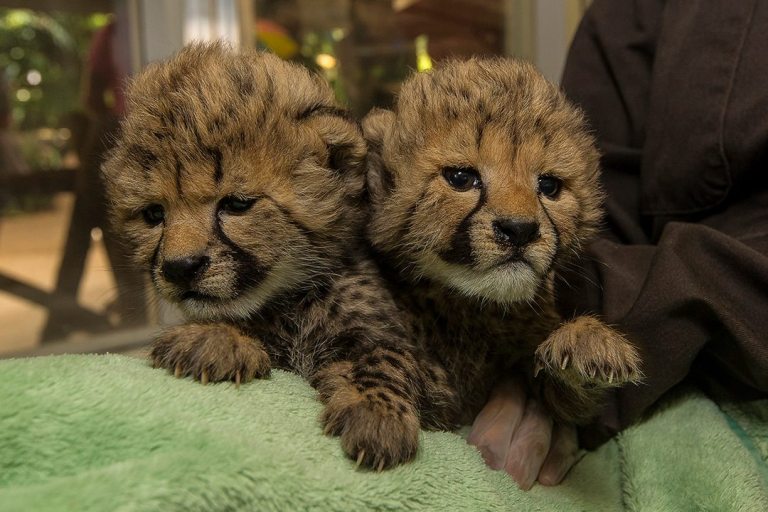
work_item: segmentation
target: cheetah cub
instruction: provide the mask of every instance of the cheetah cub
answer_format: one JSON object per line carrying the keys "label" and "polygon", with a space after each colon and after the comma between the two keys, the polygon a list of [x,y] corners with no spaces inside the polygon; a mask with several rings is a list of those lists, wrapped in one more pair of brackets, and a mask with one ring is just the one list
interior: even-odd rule
{"label": "cheetah cub", "polygon": [[221,381],[243,382],[268,376],[271,368],[289,369],[311,380],[325,404],[322,420],[327,433],[341,436],[342,448],[361,465],[381,469],[413,458],[417,448],[419,423],[416,394],[422,373],[393,301],[361,242],[366,145],[358,124],[336,104],[331,89],[320,77],[269,54],[256,52],[238,53],[220,44],[188,46],[168,61],[150,66],[131,83],[128,93],[129,110],[116,145],[103,167],[114,224],[131,244],[136,264],[146,270],[160,295],[181,308],[188,322],[168,329],[155,340],[150,354],[154,365],[205,382]]}
{"label": "cheetah cub", "polygon": [[606,389],[640,379],[638,352],[623,336],[594,317],[583,316],[567,321],[557,315],[554,302],[553,275],[575,255],[596,230],[601,218],[598,155],[582,114],[530,65],[516,60],[474,60],[448,63],[430,73],[415,74],[403,86],[393,111],[373,110],[362,123],[369,146],[368,182],[372,213],[367,235],[391,274],[397,300],[408,313],[409,330],[428,356],[448,371],[449,381],[443,396],[455,395],[459,406],[439,410],[432,419],[436,425],[472,422],[496,380],[515,371],[526,375],[534,391],[559,421],[582,423],[593,417]]}

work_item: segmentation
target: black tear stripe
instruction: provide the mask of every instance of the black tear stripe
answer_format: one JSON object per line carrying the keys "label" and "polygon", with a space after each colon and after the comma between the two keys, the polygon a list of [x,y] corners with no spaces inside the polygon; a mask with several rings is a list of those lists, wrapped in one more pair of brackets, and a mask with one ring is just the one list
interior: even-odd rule
{"label": "black tear stripe", "polygon": [[155,270],[157,267],[159,256],[160,250],[164,237],[164,231],[160,237],[151,257],[149,268],[149,274],[150,280],[156,287],[159,284],[155,281],[156,279],[156,275]]}
{"label": "black tear stripe", "polygon": [[218,185],[221,181],[223,177],[223,171],[222,160],[223,158],[221,150],[218,148],[210,148],[210,147],[205,150],[208,155],[212,158],[214,166],[214,182]]}
{"label": "black tear stripe", "polygon": [[471,245],[471,238],[469,230],[472,218],[485,204],[487,200],[486,188],[480,188],[480,196],[475,206],[464,218],[457,228],[452,238],[450,248],[439,255],[447,262],[462,265],[472,265],[474,261],[473,253]]}
{"label": "black tear stripe", "polygon": [[239,267],[235,284],[237,295],[243,292],[247,289],[255,287],[261,283],[266,276],[269,269],[264,266],[251,254],[243,249],[230,239],[223,231],[220,218],[216,215],[214,226],[214,235],[228,248],[229,252]]}
{"label": "black tear stripe", "polygon": [[160,247],[162,244],[164,236],[164,232],[160,237],[156,246],[153,252],[150,262],[150,275],[153,271],[156,266],[157,266],[157,262],[159,257]]}
{"label": "black tear stripe", "polygon": [[287,208],[280,204],[269,196],[263,196],[268,199],[269,199],[272,203],[283,215],[289,223],[299,231],[300,231],[303,236],[314,243],[318,242],[318,235],[316,234],[309,228],[299,221],[295,219],[291,211]]}
{"label": "black tear stripe", "polygon": [[550,262],[549,263],[545,273],[546,276],[551,272],[557,259],[557,257],[561,249],[560,242],[561,244],[560,233],[558,228],[551,217],[549,212],[543,203],[542,199],[539,197],[538,199],[541,206],[544,211],[547,218],[552,226],[554,232],[555,238],[555,251]]}

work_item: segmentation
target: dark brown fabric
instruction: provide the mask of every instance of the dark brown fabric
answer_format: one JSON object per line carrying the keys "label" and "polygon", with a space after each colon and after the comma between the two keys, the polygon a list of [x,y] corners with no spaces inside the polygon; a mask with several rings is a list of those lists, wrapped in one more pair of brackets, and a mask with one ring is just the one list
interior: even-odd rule
{"label": "dark brown fabric", "polygon": [[661,396],[692,372],[704,374],[739,392],[768,394],[768,92],[768,3],[757,0],[595,0],[573,40],[563,79],[564,91],[585,110],[597,134],[602,151],[608,213],[606,235],[591,246],[580,270],[562,276],[558,295],[564,313],[595,312],[624,331],[640,347],[644,358],[645,385],[618,390],[597,424],[583,434],[590,446],[640,418]]}

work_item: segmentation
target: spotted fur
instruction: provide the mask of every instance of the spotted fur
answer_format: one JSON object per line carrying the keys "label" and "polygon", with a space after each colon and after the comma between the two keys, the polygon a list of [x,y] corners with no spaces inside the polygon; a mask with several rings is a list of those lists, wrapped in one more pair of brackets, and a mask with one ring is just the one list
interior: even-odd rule
{"label": "spotted fur", "polygon": [[[362,123],[369,146],[368,181],[372,213],[367,235],[389,271],[396,299],[408,313],[407,323],[418,345],[447,372],[448,380],[443,396],[455,394],[459,405],[435,418],[438,425],[471,421],[484,403],[491,384],[514,371],[527,375],[538,395],[559,420],[580,423],[592,417],[606,389],[640,379],[638,354],[622,335],[595,318],[583,317],[564,322],[555,311],[552,276],[576,255],[595,232],[601,217],[598,154],[581,113],[530,65],[519,60],[472,60],[446,63],[430,73],[415,74],[403,86],[393,111],[373,110]],[[473,181],[450,180],[458,170]],[[554,195],[544,194],[554,182],[561,186]]]}
{"label": "spotted fur", "polygon": [[358,124],[335,102],[331,89],[320,77],[269,54],[249,51],[240,54],[222,45],[191,45],[166,62],[151,65],[129,85],[128,112],[116,145],[103,169],[116,226],[130,243],[136,264],[148,272],[160,296],[179,306],[189,321],[165,331],[154,342],[151,357],[154,365],[204,382],[213,381],[244,381],[268,376],[271,368],[288,369],[310,379],[325,404],[322,420],[327,433],[339,435],[345,451],[360,464],[379,469],[412,459],[418,446],[419,401],[432,378],[417,363],[418,351],[408,338],[394,301],[361,241],[366,145]]}

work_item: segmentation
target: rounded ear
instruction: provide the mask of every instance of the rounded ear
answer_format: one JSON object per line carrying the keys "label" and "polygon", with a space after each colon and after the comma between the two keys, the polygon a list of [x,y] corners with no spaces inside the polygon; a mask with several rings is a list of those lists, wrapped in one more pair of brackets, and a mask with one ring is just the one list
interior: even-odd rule
{"label": "rounded ear", "polygon": [[374,108],[365,117],[362,122],[363,131],[368,148],[368,153],[366,169],[366,178],[369,197],[375,203],[380,201],[390,194],[394,186],[394,177],[384,161],[383,154],[383,145],[395,122],[395,114],[389,110]]}
{"label": "rounded ear", "polygon": [[395,113],[387,109],[373,108],[364,118],[362,122],[362,127],[366,140],[375,144],[381,145],[386,135],[394,124],[395,118]]}
{"label": "rounded ear", "polygon": [[311,128],[317,132],[328,148],[328,167],[342,174],[352,173],[357,174],[363,174],[367,150],[360,126],[346,111],[335,109],[320,109],[308,116],[307,123]]}

